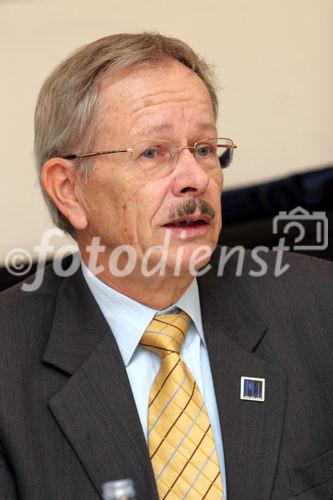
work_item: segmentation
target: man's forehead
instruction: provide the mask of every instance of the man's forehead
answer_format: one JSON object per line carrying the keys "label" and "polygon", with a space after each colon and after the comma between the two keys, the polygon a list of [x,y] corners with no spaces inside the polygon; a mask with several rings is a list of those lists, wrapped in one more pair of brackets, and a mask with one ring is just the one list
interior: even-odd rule
{"label": "man's forehead", "polygon": [[172,60],[165,63],[171,71],[166,71],[165,65],[158,64],[153,66],[136,67],[128,68],[117,75],[115,79],[106,79],[100,90],[99,107],[100,124],[106,129],[114,128],[125,122],[129,127],[132,135],[143,134],[149,136],[163,135],[174,132],[177,122],[179,126],[185,114],[195,134],[203,134],[203,138],[216,135],[215,119],[210,94],[203,81],[192,71],[177,61]]}
{"label": "man's forehead", "polygon": [[133,65],[122,70],[110,78],[106,74],[99,87],[99,100],[107,104],[107,101],[113,101],[113,106],[125,104],[132,100],[136,102],[138,110],[142,107],[146,107],[150,105],[159,104],[159,101],[164,102],[169,94],[178,95],[179,99],[190,98],[193,92],[202,94],[202,98],[210,98],[208,90],[203,81],[190,69],[178,61],[169,58],[164,61],[162,61],[147,65]]}

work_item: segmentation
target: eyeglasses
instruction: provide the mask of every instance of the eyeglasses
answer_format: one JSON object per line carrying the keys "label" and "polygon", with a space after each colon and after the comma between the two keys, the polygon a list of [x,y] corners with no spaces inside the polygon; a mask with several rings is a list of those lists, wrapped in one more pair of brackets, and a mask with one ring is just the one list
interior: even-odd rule
{"label": "eyeglasses", "polygon": [[209,170],[220,167],[225,168],[229,166],[231,162],[233,154],[233,150],[237,147],[230,138],[208,138],[196,142],[191,146],[179,146],[167,140],[159,140],[141,141],[136,143],[131,147],[125,149],[105,151],[81,154],[68,154],[62,158],[72,160],[83,158],[89,158],[97,156],[124,153],[128,153],[135,164],[148,176],[154,176],[163,177],[169,175],[175,168],[177,164],[179,154],[182,150],[189,149],[198,163],[204,170]]}

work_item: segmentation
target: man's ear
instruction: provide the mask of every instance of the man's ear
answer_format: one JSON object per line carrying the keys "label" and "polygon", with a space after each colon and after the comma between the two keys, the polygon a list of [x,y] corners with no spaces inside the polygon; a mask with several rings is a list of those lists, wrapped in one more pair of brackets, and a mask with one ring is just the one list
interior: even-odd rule
{"label": "man's ear", "polygon": [[60,212],[66,217],[75,229],[82,230],[87,227],[88,221],[82,198],[80,194],[80,174],[70,161],[58,157],[54,157],[45,162],[41,171],[41,181],[44,188],[55,204]]}

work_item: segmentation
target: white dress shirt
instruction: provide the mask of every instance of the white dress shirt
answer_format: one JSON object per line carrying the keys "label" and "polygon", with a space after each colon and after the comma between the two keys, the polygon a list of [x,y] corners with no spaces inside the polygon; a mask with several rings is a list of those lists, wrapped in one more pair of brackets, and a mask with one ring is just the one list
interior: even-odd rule
{"label": "white dress shirt", "polygon": [[203,397],[213,432],[224,488],[224,499],[226,499],[226,478],[221,430],[209,360],[202,324],[198,287],[196,279],[174,305],[163,311],[158,311],[142,304],[118,292],[98,279],[82,262],[83,275],[94,297],[113,333],[119,348],[127,373],[146,440],[147,436],[148,407],[150,390],[161,363],[161,357],[139,345],[141,338],[149,324],[155,315],[168,312],[176,307],[182,309],[191,317],[192,321],[182,347],[180,355],[192,373]]}

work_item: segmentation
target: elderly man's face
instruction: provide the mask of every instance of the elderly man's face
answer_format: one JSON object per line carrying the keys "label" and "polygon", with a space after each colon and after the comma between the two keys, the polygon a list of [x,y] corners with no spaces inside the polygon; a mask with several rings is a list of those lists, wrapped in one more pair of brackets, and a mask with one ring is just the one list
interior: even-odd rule
{"label": "elderly man's face", "polygon": [[[220,199],[223,182],[222,170],[218,167],[208,170],[203,169],[198,163],[190,150],[180,150],[176,169],[161,177],[148,175],[125,153],[98,157],[92,174],[84,191],[89,223],[84,237],[100,236],[109,253],[119,245],[131,245],[135,251],[139,262],[151,246],[162,245],[169,230],[170,240],[167,261],[167,271],[171,272],[181,261],[180,272],[186,272],[193,252],[200,246],[207,245],[213,249],[216,245],[221,226]],[[192,145],[200,139],[216,137],[215,120],[209,93],[202,81],[190,70],[175,60],[167,60],[155,67],[133,67],[121,72],[110,84],[106,79],[102,85],[98,106],[98,130],[94,150],[99,151],[128,148],[139,141],[165,139],[181,146]],[[160,252],[155,249],[150,260],[152,266],[160,257]],[[181,216],[185,212],[192,212],[195,207],[194,214]],[[199,214],[203,206],[206,214]]]}

